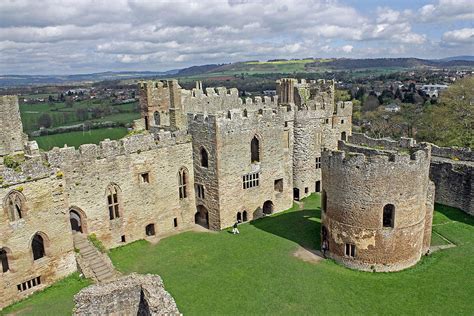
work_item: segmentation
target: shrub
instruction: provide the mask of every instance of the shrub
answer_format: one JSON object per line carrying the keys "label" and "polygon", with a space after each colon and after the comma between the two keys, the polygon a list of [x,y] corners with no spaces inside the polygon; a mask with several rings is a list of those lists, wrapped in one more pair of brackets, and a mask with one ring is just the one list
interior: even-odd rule
{"label": "shrub", "polygon": [[100,252],[105,253],[107,252],[107,250],[106,248],[102,243],[97,237],[95,234],[91,234],[87,236],[88,239]]}

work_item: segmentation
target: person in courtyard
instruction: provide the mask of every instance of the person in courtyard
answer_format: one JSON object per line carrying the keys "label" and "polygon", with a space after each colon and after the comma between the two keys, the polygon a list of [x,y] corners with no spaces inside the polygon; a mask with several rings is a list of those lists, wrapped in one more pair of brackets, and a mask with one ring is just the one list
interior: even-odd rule
{"label": "person in courtyard", "polygon": [[238,223],[240,222],[236,221],[233,226],[232,233],[235,234],[240,234],[239,230],[238,229]]}
{"label": "person in courtyard", "polygon": [[322,250],[324,258],[326,258],[326,252],[328,249],[328,243],[326,239],[324,240],[323,241],[322,246]]}

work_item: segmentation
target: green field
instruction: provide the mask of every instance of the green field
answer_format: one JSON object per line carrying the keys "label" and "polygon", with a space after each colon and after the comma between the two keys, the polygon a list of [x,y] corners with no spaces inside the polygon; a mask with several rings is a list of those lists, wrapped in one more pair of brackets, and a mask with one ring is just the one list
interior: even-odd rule
{"label": "green field", "polygon": [[[474,281],[474,218],[454,208],[437,205],[433,221],[433,230],[457,245],[453,248],[442,250],[423,258],[415,267],[396,273],[373,273],[354,271],[343,267],[330,260],[313,263],[304,262],[291,255],[299,246],[319,248],[320,217],[319,195],[304,199],[304,209],[293,209],[239,226],[241,235],[231,235],[229,231],[213,232],[187,232],[163,239],[157,244],[140,241],[111,250],[110,255],[117,269],[125,273],[135,272],[159,274],[163,279],[167,290],[173,295],[181,312],[185,315],[355,315],[474,315]],[[4,311],[10,313],[47,315],[67,315],[71,309],[72,295],[85,285],[83,280],[71,278],[66,282],[60,282],[50,290],[34,295],[30,298]],[[49,306],[46,302],[54,302],[54,307]]]}
{"label": "green field", "polygon": [[70,276],[54,284],[50,287],[41,292],[35,294],[29,298],[12,305],[0,312],[0,315],[32,315],[30,316],[36,315],[40,316],[47,315],[70,315],[74,306],[73,300],[73,296],[83,288],[91,284],[89,280],[80,278],[78,273],[75,273]]}
{"label": "green field", "polygon": [[37,141],[40,148],[44,150],[49,150],[55,147],[62,147],[66,144],[69,146],[73,146],[77,148],[83,144],[99,144],[99,142],[107,138],[112,140],[119,139],[123,137],[127,134],[127,128],[104,128],[102,129],[94,129],[87,132],[77,131],[59,134],[35,137],[32,139]]}
{"label": "green field", "polygon": [[[42,114],[46,113],[52,118],[52,127],[56,127],[81,123],[85,120],[78,118],[77,112],[79,109],[86,110],[87,120],[94,121],[111,121],[115,122],[115,115],[123,119],[119,122],[125,123],[129,123],[140,117],[137,107],[137,102],[113,105],[109,100],[87,100],[83,101],[74,102],[72,107],[67,107],[64,102],[46,103],[24,103],[20,104],[20,111],[23,125],[25,132],[31,132],[40,128],[38,120]],[[91,111],[93,110],[102,111],[103,115],[98,118],[93,118]]]}
{"label": "green field", "polygon": [[166,287],[176,300],[181,312],[187,315],[244,315],[251,314],[258,315],[327,314],[332,315],[389,314],[394,315],[413,314],[474,315],[474,282],[469,281],[474,274],[474,218],[454,209],[438,205],[434,221],[436,232],[455,242],[457,247],[438,251],[427,257],[414,267],[401,272],[391,273],[371,273],[348,270],[329,260],[315,264],[304,262],[291,255],[300,246],[318,248],[319,242],[320,214],[318,196],[305,200],[305,210],[292,210],[267,218],[241,225],[241,234],[236,236],[225,231],[217,233],[202,233],[188,232],[162,240],[156,245],[141,241],[111,251],[111,258],[118,269],[124,272],[154,273],[162,276]]}

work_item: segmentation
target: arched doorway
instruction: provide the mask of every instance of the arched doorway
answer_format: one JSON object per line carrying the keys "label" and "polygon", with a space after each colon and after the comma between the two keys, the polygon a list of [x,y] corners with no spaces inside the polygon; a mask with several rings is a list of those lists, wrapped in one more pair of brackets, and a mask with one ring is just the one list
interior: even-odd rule
{"label": "arched doorway", "polygon": [[81,210],[75,208],[71,208],[69,212],[70,222],[71,228],[73,232],[83,233],[87,233],[85,220],[85,216]]}
{"label": "arched doorway", "polygon": [[244,222],[248,221],[248,216],[247,211],[243,211],[242,215],[243,219],[243,223]]}
{"label": "arched doorway", "polygon": [[347,141],[347,136],[345,131],[341,133],[341,140],[346,141]]}
{"label": "arched doorway", "polygon": [[300,197],[299,188],[293,188],[293,198],[295,201],[299,201]]}
{"label": "arched doorway", "polygon": [[273,213],[274,209],[274,206],[272,201],[268,200],[263,204],[263,213],[268,215]]}
{"label": "arched doorway", "polygon": [[197,207],[197,211],[195,214],[195,223],[202,226],[206,228],[209,228],[209,215],[207,210],[204,206],[200,205]]}
{"label": "arched doorway", "polygon": [[238,222],[242,222],[242,214],[243,213],[239,212],[237,214],[237,220]]}
{"label": "arched doorway", "polygon": [[156,126],[160,126],[161,125],[160,114],[158,111],[155,111],[154,114],[154,121]]}

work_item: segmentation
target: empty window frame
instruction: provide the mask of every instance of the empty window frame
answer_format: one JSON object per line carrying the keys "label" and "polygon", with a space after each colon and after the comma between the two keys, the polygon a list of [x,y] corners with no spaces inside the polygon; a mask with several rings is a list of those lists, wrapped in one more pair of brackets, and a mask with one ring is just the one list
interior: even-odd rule
{"label": "empty window frame", "polygon": [[115,185],[111,184],[107,189],[107,201],[109,213],[109,219],[112,220],[120,217],[120,213],[119,194],[119,188]]}
{"label": "empty window frame", "polygon": [[195,185],[196,189],[196,194],[198,198],[203,199],[205,198],[205,194],[204,185],[200,184],[197,184]]}
{"label": "empty window frame", "polygon": [[382,224],[383,222],[383,227],[387,227],[392,228],[394,227],[394,218],[395,208],[393,204],[388,204],[384,206],[383,211],[383,217]]}
{"label": "empty window frame", "polygon": [[142,183],[150,183],[150,179],[149,174],[148,172],[144,173],[141,173],[140,175],[140,179]]}
{"label": "empty window frame", "polygon": [[187,171],[185,168],[181,168],[179,171],[178,175],[179,177],[179,198],[182,199],[188,198],[187,197],[187,185],[188,181],[187,176]]}
{"label": "empty window frame", "polygon": [[259,174],[260,173],[257,172],[253,173],[247,174],[243,176],[243,189],[246,189],[259,186]]}
{"label": "empty window frame", "polygon": [[316,157],[315,160],[315,167],[316,169],[320,169],[321,167],[321,157]]}
{"label": "empty window frame", "polygon": [[356,254],[356,246],[353,244],[346,243],[345,246],[345,255],[348,257],[354,258]]}
{"label": "empty window frame", "polygon": [[274,181],[274,190],[278,192],[283,192],[283,179],[278,179]]}

